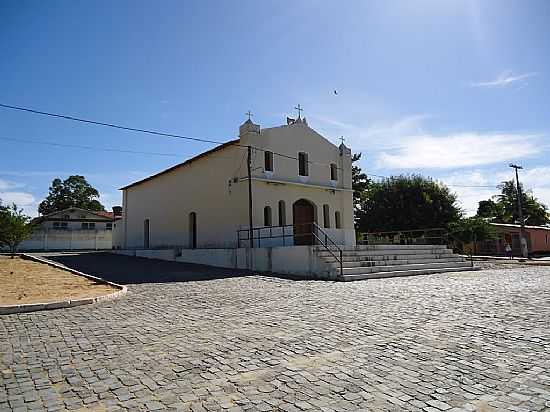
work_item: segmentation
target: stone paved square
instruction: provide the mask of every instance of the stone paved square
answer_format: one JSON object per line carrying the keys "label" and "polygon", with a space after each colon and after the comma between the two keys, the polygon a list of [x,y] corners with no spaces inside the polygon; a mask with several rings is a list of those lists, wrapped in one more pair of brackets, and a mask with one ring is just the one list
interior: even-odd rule
{"label": "stone paved square", "polygon": [[[297,411],[310,410],[333,411],[367,410],[378,411],[550,411],[550,267],[500,267],[479,271],[343,283],[293,280],[262,276],[240,276],[221,270],[101,254],[66,257],[64,263],[89,272],[97,265],[95,274],[128,283],[129,294],[118,300],[73,308],[0,317],[0,410],[68,410]],[[196,270],[202,274],[197,278],[183,276]]]}

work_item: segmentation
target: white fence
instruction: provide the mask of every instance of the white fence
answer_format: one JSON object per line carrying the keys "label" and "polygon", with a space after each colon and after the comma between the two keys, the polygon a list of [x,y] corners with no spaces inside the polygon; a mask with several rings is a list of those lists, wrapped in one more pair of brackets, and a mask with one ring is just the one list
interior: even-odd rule
{"label": "white fence", "polygon": [[43,229],[34,232],[32,237],[21,243],[18,249],[22,251],[52,250],[91,250],[112,249],[112,231],[108,230],[67,230]]}

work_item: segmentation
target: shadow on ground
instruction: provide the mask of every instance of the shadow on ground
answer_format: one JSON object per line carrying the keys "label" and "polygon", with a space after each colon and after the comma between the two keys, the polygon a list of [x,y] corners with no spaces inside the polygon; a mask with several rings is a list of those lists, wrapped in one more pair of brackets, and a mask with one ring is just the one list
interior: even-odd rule
{"label": "shadow on ground", "polygon": [[121,284],[160,283],[210,280],[251,275],[247,270],[238,270],[193,264],[118,255],[103,252],[71,253],[53,253],[41,253],[37,255],[71,268],[109,281]]}

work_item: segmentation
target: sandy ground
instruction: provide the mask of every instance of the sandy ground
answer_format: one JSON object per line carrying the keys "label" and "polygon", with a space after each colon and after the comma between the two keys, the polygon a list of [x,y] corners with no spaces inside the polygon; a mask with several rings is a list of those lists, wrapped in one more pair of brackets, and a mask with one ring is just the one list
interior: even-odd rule
{"label": "sandy ground", "polygon": [[50,302],[100,296],[119,290],[103,283],[98,283],[83,277],[43,264],[19,258],[12,259],[7,256],[0,256],[0,305],[7,305]]}

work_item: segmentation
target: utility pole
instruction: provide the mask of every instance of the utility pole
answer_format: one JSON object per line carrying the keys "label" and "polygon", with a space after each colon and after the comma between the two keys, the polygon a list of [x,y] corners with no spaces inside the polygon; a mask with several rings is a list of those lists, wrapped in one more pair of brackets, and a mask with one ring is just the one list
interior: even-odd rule
{"label": "utility pole", "polygon": [[252,189],[251,172],[252,152],[252,148],[249,144],[247,147],[248,151],[247,161],[248,183],[248,192],[249,214],[249,240],[250,248],[254,248],[253,231],[253,217],[252,213],[253,208],[252,197]]}
{"label": "utility pole", "polygon": [[517,192],[517,196],[518,214],[520,222],[520,243],[522,255],[524,258],[528,258],[528,249],[527,240],[525,236],[525,222],[523,218],[522,203],[522,194],[520,184],[519,182],[518,169],[523,169],[523,167],[515,164],[511,164],[508,166],[515,169],[516,182]]}

